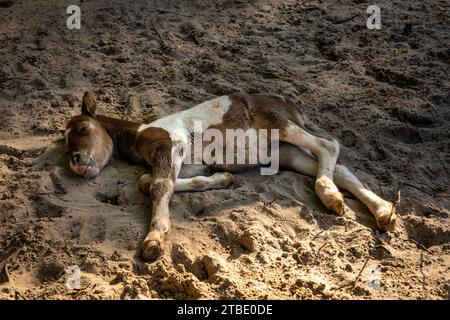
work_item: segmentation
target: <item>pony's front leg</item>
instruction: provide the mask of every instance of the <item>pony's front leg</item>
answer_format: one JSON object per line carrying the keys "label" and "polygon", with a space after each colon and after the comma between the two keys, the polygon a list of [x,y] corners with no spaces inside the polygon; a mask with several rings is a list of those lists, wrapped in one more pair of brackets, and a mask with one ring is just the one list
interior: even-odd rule
{"label": "pony's front leg", "polygon": [[165,157],[161,157],[161,162],[156,161],[153,165],[153,171],[154,179],[150,187],[150,194],[152,201],[152,208],[153,214],[148,234],[144,240],[142,246],[142,258],[147,261],[151,261],[154,260],[160,256],[162,251],[162,244],[166,237],[170,229],[169,206],[170,200],[174,192],[174,185],[178,175],[182,162],[182,157],[176,152],[172,152],[171,155],[170,160]]}
{"label": "pony's front leg", "polygon": [[[186,192],[203,191],[210,190],[227,188],[235,183],[235,179],[232,174],[225,172],[219,172],[209,176],[196,176],[189,178],[178,178],[175,182],[174,188],[174,192]],[[150,188],[154,180],[151,174],[143,174],[139,179],[138,185],[140,190],[145,194],[150,195]]]}
{"label": "pony's front leg", "polygon": [[149,230],[149,232],[143,242],[142,247],[142,258],[147,261],[154,260],[160,256],[162,249],[162,243],[170,229],[169,208],[169,204],[174,188],[172,179],[162,178],[156,181],[155,181],[151,188],[150,192],[153,204],[153,214]]}

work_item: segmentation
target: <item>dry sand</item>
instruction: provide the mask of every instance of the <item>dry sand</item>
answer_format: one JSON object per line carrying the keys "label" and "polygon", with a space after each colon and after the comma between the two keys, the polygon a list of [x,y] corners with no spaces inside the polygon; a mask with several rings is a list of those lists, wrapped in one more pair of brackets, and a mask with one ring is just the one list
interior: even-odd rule
{"label": "dry sand", "polygon": [[[122,1],[1,1],[0,10],[0,299],[204,298],[363,299],[449,299],[450,279],[449,173],[450,169],[450,32],[450,6],[448,1],[377,1],[382,10],[382,30],[366,29],[367,1],[236,1],[135,1],[127,5]],[[372,190],[390,200],[395,199],[402,182],[398,229],[382,234],[366,208],[350,194],[344,192],[347,214],[339,218],[326,210],[314,194],[314,179],[289,171],[265,178],[256,171],[238,175],[235,186],[227,190],[175,194],[171,203],[172,229],[162,258],[153,264],[144,263],[137,254],[150,219],[149,199],[137,190],[137,178],[147,169],[116,159],[94,180],[83,180],[70,172],[62,136],[67,118],[78,113],[81,95],[87,88],[98,96],[101,113],[145,122],[153,112],[161,116],[190,107],[207,99],[234,91],[284,94],[300,104],[310,118],[342,141],[342,159]],[[66,29],[66,7],[74,2],[82,6],[82,27],[79,31]],[[65,268],[71,264],[80,266],[82,290],[67,290]],[[367,284],[379,270],[381,287]]]}

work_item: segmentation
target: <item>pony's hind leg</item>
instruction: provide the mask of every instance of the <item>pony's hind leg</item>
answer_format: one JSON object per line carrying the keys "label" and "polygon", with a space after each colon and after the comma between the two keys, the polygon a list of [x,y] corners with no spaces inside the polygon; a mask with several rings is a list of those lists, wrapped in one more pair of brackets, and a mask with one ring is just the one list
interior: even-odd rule
{"label": "pony's hind leg", "polygon": [[[344,165],[336,165],[334,175],[334,181],[338,187],[349,191],[365,204],[374,216],[379,227],[384,230],[391,230],[394,228],[397,218],[393,204],[379,197],[373,192],[365,187],[356,176],[349,171]],[[316,176],[318,168],[318,161],[314,158],[295,146],[289,144],[285,144],[280,147],[280,166],[293,170],[309,176]]]}
{"label": "pony's hind leg", "polygon": [[339,143],[335,140],[330,140],[315,136],[291,121],[288,121],[288,125],[284,129],[280,130],[280,141],[287,142],[301,148],[309,150],[318,160],[318,164],[315,187],[315,192],[325,206],[339,215],[343,215],[343,198],[333,181],[333,175],[340,148]]}

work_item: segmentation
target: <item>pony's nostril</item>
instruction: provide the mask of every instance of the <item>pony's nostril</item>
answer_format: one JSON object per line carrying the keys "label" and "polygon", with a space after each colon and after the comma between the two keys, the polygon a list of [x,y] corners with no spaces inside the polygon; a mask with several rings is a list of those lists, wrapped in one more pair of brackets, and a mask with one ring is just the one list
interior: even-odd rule
{"label": "pony's nostril", "polygon": [[74,154],[72,157],[72,160],[74,164],[79,164],[79,163],[81,159],[81,155],[77,153],[78,154]]}

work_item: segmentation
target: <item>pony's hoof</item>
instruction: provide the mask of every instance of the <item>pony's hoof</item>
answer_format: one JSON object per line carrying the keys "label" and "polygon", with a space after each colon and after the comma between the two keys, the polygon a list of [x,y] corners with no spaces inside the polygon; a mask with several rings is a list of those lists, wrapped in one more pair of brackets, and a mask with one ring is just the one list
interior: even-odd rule
{"label": "pony's hoof", "polygon": [[231,174],[227,172],[222,172],[224,173],[219,173],[219,176],[222,178],[221,185],[224,189],[225,188],[232,186],[235,182],[235,177]]}
{"label": "pony's hoof", "polygon": [[394,205],[392,203],[388,202],[387,201],[387,205],[382,207],[382,209],[378,210],[376,217],[376,221],[379,228],[385,231],[393,231],[395,228],[398,217],[396,214]]}
{"label": "pony's hoof", "polygon": [[161,254],[162,252],[162,248],[161,241],[157,239],[153,238],[149,238],[151,239],[146,239],[142,245],[142,259],[145,261],[153,261],[157,259]]}
{"label": "pony's hoof", "polygon": [[334,184],[331,180],[325,177],[321,177],[316,181],[315,186],[315,191],[317,195],[325,206],[328,209],[334,212],[339,216],[342,216],[344,213],[344,201],[342,195]]}

